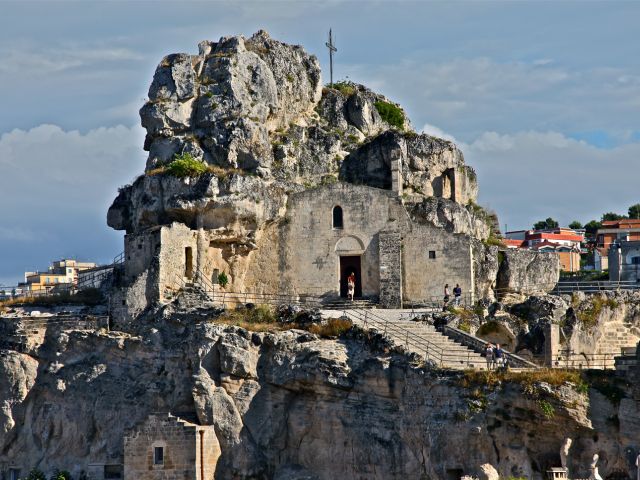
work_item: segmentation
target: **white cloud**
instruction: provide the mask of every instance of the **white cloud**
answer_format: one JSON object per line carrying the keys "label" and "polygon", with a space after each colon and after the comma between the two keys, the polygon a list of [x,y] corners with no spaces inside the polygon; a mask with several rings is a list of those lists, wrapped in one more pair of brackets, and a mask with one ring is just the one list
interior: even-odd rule
{"label": "white cloud", "polygon": [[143,131],[140,127],[130,128],[122,126],[95,129],[84,133],[77,131],[66,131],[55,125],[41,125],[29,130],[14,130],[0,136],[0,203],[4,206],[0,222],[0,251],[5,252],[0,269],[0,278],[20,278],[23,270],[39,265],[43,269],[56,257],[71,256],[100,260],[111,257],[121,249],[119,235],[106,227],[106,211],[119,186],[129,182],[135,173],[143,171],[145,154],[142,149]]}
{"label": "white cloud", "polygon": [[458,141],[451,135],[445,132],[441,129],[433,125],[425,124],[422,128],[422,133],[436,137],[442,138],[458,144]]}
{"label": "white cloud", "polygon": [[41,77],[62,72],[71,69],[83,67],[99,66],[102,71],[107,63],[142,60],[143,56],[128,48],[85,45],[46,47],[44,48],[40,45],[11,45],[0,49],[0,74],[24,76],[37,76]]}
{"label": "white cloud", "polygon": [[640,143],[630,143],[611,149],[601,149],[582,141],[575,140],[557,132],[526,131],[513,134],[483,133],[472,143],[459,145],[464,152],[466,162],[477,170],[480,189],[480,201],[498,212],[503,226],[507,222],[510,229],[528,227],[538,220],[552,216],[565,225],[574,220],[584,222],[600,218],[603,212],[613,211],[624,214],[629,206],[640,201],[637,184],[640,173]]}

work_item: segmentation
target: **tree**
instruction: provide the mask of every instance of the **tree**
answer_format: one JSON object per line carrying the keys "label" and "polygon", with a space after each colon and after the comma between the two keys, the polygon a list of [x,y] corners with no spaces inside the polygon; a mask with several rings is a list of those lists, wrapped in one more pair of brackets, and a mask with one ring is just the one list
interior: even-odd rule
{"label": "tree", "polygon": [[640,219],[640,203],[633,205],[629,207],[628,211],[628,215],[630,219]]}
{"label": "tree", "polygon": [[626,217],[623,216],[613,212],[608,212],[604,214],[603,213],[601,221],[603,222],[606,221],[611,221],[620,220]]}
{"label": "tree", "polygon": [[591,221],[584,225],[587,234],[594,235],[601,226],[601,223],[595,220],[591,220]]}
{"label": "tree", "polygon": [[536,222],[533,226],[533,228],[537,230],[548,229],[556,228],[560,225],[557,221],[550,217],[549,216],[546,220],[542,220],[538,222]]}
{"label": "tree", "polygon": [[572,229],[579,229],[583,228],[583,225],[578,221],[573,221],[567,226]]}

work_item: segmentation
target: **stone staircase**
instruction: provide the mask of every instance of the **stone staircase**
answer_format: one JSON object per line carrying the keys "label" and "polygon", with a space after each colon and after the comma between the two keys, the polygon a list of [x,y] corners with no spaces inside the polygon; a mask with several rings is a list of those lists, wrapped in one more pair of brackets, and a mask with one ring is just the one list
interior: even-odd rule
{"label": "stone staircase", "polygon": [[325,310],[334,310],[357,309],[359,310],[375,308],[377,305],[377,303],[370,299],[366,298],[357,298],[352,301],[344,298],[330,298],[332,299],[327,299],[321,302],[321,308]]}
{"label": "stone staircase", "polygon": [[[357,325],[367,329],[374,329],[389,338],[395,345],[404,347],[406,351],[417,354],[426,360],[432,361],[441,368],[456,369],[486,369],[486,361],[482,355],[438,332],[432,325],[409,319],[409,315],[413,312],[390,310],[376,310],[368,311],[357,309],[347,309],[342,312]],[[336,317],[336,310],[322,310],[322,315],[327,318]]]}

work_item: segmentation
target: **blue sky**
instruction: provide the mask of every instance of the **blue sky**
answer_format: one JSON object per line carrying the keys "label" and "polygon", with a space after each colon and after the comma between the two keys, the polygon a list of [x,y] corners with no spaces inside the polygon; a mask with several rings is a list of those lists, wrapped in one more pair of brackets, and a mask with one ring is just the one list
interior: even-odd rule
{"label": "blue sky", "polygon": [[198,41],[266,29],[274,38],[302,45],[320,58],[328,82],[327,54],[324,44],[329,26],[333,28],[337,41],[336,76],[364,83],[405,106],[415,128],[454,139],[479,175],[481,203],[495,210],[509,229],[527,227],[537,220],[551,215],[565,224],[575,219],[585,222],[611,210],[624,213],[630,204],[640,202],[640,44],[637,32],[640,2],[448,2],[368,1],[284,2],[90,1],[0,2],[0,200],[4,208],[0,228],[0,284],[17,282],[25,269],[45,268],[55,257],[70,256],[106,262],[122,250],[122,234],[106,227],[106,211],[119,186],[130,182],[144,167],[143,135],[137,111],[143,103],[155,66],[165,54],[177,52],[196,53]]}

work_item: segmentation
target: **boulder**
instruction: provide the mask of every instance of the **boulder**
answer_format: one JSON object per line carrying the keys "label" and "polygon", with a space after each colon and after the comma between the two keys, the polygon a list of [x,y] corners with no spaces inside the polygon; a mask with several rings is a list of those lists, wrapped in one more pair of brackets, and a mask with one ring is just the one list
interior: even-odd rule
{"label": "boulder", "polygon": [[500,261],[496,285],[499,296],[511,293],[530,295],[538,293],[546,293],[552,290],[558,282],[560,270],[559,258],[556,254],[520,249],[508,249],[500,252],[499,257]]}

